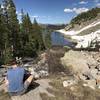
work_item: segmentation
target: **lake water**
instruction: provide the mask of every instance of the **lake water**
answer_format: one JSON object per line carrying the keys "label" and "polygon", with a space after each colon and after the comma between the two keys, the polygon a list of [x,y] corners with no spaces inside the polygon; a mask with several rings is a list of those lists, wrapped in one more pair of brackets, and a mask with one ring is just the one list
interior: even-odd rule
{"label": "lake water", "polygon": [[64,38],[64,36],[60,33],[56,32],[52,32],[51,35],[52,46],[53,45],[62,46],[66,46],[73,47],[74,45],[72,42]]}

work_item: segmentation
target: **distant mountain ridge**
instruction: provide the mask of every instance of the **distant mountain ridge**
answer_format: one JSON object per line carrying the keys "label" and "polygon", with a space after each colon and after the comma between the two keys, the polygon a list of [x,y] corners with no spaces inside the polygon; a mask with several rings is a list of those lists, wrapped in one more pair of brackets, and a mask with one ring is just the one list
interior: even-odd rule
{"label": "distant mountain ridge", "polygon": [[52,30],[52,31],[61,29],[67,26],[65,25],[67,24],[40,24],[42,27],[47,29],[48,30]]}

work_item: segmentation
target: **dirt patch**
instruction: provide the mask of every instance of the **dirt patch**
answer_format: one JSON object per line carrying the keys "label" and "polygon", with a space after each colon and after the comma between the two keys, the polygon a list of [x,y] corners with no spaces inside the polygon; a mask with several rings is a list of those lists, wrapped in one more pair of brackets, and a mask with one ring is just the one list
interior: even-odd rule
{"label": "dirt patch", "polygon": [[11,100],[11,99],[8,93],[3,92],[5,91],[0,91],[0,100]]}
{"label": "dirt patch", "polygon": [[61,63],[60,58],[64,56],[65,50],[62,48],[57,49],[59,48],[52,48],[54,49],[50,49],[47,54],[48,54],[47,62],[49,66],[49,73],[52,74],[58,74],[62,72],[66,72],[66,71],[64,67]]}

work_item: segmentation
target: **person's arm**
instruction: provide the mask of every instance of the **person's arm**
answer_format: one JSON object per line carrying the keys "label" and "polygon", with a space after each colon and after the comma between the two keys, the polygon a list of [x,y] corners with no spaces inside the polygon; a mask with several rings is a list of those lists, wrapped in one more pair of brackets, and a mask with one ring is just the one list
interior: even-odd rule
{"label": "person's arm", "polygon": [[5,79],[4,86],[6,87],[3,88],[6,94],[7,91],[8,93],[8,88],[9,82],[6,76]]}
{"label": "person's arm", "polygon": [[8,86],[9,82],[6,76],[5,78],[5,85]]}

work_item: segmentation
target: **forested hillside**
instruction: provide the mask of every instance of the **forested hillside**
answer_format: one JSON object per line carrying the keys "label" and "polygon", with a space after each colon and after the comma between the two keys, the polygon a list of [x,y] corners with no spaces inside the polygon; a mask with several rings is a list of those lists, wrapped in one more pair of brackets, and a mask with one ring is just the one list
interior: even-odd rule
{"label": "forested hillside", "polygon": [[20,24],[18,18],[17,20],[16,7],[13,1],[11,0],[3,0],[2,4],[0,6],[0,64],[4,64],[7,63],[13,58],[17,56],[22,57],[33,57],[37,55],[37,53],[45,48],[44,45],[42,36],[43,30],[41,26],[37,23],[36,19],[34,19],[34,23],[31,22],[30,17],[28,13],[26,14],[22,9],[21,14],[21,22]]}
{"label": "forested hillside", "polygon": [[99,19],[100,17],[100,8],[95,7],[97,8],[92,8],[92,9],[86,12],[84,12],[80,14],[71,20],[70,24],[65,27],[65,30],[68,30],[76,27],[77,30],[79,26],[80,28],[80,25],[83,27],[93,22],[94,21]]}
{"label": "forested hillside", "polygon": [[71,24],[80,24],[82,22],[90,20],[96,18],[100,12],[100,8],[94,8],[92,9],[87,12],[82,13],[78,15],[78,16],[73,19],[72,18]]}

